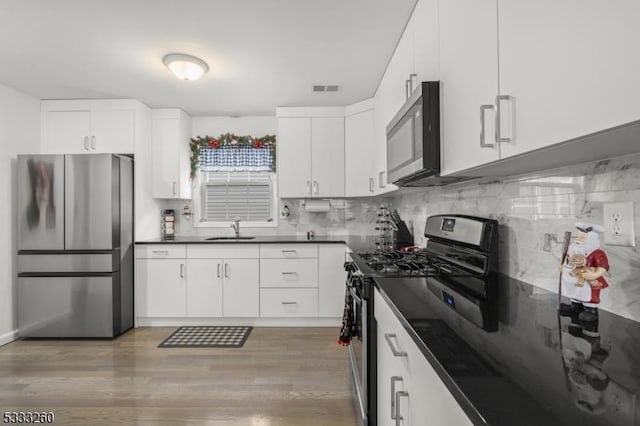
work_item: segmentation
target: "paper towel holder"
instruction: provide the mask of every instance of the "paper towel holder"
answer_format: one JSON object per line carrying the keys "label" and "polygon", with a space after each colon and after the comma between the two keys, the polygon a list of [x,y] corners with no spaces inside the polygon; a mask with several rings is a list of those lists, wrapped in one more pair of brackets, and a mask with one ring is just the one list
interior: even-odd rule
{"label": "paper towel holder", "polygon": [[328,212],[331,208],[331,204],[330,200],[326,199],[305,199],[302,204],[304,207],[305,211],[310,212]]}

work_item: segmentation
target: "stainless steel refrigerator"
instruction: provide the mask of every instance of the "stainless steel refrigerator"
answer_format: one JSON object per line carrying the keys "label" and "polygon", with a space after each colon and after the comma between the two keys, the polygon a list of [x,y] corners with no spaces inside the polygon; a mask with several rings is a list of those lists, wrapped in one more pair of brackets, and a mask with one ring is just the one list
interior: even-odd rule
{"label": "stainless steel refrigerator", "polygon": [[133,161],[130,157],[108,154],[81,154],[77,155],[19,155],[17,160],[18,270],[17,296],[19,333],[21,337],[71,338],[106,338],[115,337],[133,327]]}

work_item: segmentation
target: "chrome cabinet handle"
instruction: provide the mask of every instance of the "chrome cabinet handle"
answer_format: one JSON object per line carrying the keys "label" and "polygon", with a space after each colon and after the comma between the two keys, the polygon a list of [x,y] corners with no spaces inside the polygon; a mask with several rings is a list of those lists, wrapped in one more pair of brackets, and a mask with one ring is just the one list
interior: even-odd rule
{"label": "chrome cabinet handle", "polygon": [[224,265],[224,274],[225,278],[229,278],[229,266],[226,262]]}
{"label": "chrome cabinet handle", "polygon": [[406,357],[407,353],[403,351],[398,350],[395,345],[392,341],[391,339],[397,339],[396,334],[389,333],[385,333],[384,336],[386,341],[392,352],[395,357]]}
{"label": "chrome cabinet handle", "polygon": [[285,275],[297,275],[297,272],[283,272],[280,274]]}
{"label": "chrome cabinet handle", "polygon": [[319,186],[318,182],[314,180],[313,183],[313,192],[316,196],[318,194],[319,190]]}
{"label": "chrome cabinet handle", "polygon": [[306,193],[307,195],[311,195],[311,183],[308,179],[306,182]]}
{"label": "chrome cabinet handle", "polygon": [[486,143],[485,136],[486,132],[485,127],[485,114],[486,110],[493,110],[494,106],[486,104],[480,106],[480,119],[481,123],[480,138],[480,148],[489,148],[494,147],[494,143]]}
{"label": "chrome cabinet handle", "polygon": [[396,405],[396,382],[403,382],[403,378],[399,376],[392,376],[391,379],[391,420],[395,420],[397,416]]}
{"label": "chrome cabinet handle", "polygon": [[381,171],[380,173],[379,171],[379,188],[383,189],[383,188],[387,187],[386,186],[384,177],[386,172],[385,171]]}
{"label": "chrome cabinet handle", "polygon": [[514,99],[509,95],[497,95],[496,98],[496,106],[495,129],[495,136],[496,142],[506,142],[508,143],[512,141],[512,137],[502,137],[501,132],[501,101],[507,101],[511,102]]}
{"label": "chrome cabinet handle", "polygon": [[184,278],[184,264],[181,263],[180,266],[180,277],[183,278]]}
{"label": "chrome cabinet handle", "polygon": [[169,251],[167,250],[152,250],[152,253],[155,254],[161,255],[165,255],[165,256],[169,254]]}
{"label": "chrome cabinet handle", "polygon": [[87,152],[89,149],[89,141],[88,136],[85,136],[84,139],[84,148]]}
{"label": "chrome cabinet handle", "polygon": [[284,254],[283,255],[287,253],[291,253],[293,254],[297,253],[297,250],[282,250],[280,251]]}
{"label": "chrome cabinet handle", "polygon": [[396,413],[395,422],[396,426],[400,426],[401,422],[405,421],[404,420],[403,416],[400,415],[400,398],[403,397],[409,397],[409,393],[406,391],[399,391],[395,393],[395,399]]}
{"label": "chrome cabinet handle", "polygon": [[91,138],[91,146],[92,150],[95,150],[96,148],[95,140],[95,136],[94,134]]}
{"label": "chrome cabinet handle", "polygon": [[177,193],[177,184],[174,180],[173,185],[173,195],[175,196]]}
{"label": "chrome cabinet handle", "polygon": [[220,271],[221,264],[219,262],[217,265],[217,278],[221,278]]}
{"label": "chrome cabinet handle", "polygon": [[369,178],[369,191],[373,193],[374,191],[374,180],[373,178]]}
{"label": "chrome cabinet handle", "polygon": [[297,302],[283,302],[285,301],[281,302],[282,305],[297,305]]}

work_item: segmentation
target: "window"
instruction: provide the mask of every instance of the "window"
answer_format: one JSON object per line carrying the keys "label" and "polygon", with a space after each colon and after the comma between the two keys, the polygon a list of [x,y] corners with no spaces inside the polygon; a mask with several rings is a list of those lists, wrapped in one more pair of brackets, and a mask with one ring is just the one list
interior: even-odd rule
{"label": "window", "polygon": [[201,197],[201,222],[224,222],[233,221],[237,215],[242,221],[256,222],[267,222],[273,219],[273,181],[271,172],[202,172]]}
{"label": "window", "polygon": [[197,226],[227,226],[237,217],[250,226],[277,226],[277,207],[275,169],[275,137],[267,135],[259,139],[246,136],[240,137],[230,134],[224,134],[217,139],[206,136],[204,139],[199,137],[191,140],[192,160],[199,162],[198,189],[194,190],[194,209],[197,219]]}

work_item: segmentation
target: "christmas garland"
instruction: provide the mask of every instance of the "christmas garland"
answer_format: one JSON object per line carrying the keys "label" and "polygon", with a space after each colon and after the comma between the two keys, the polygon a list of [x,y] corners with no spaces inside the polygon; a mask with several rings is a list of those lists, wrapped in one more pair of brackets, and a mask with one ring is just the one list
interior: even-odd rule
{"label": "christmas garland", "polygon": [[216,137],[207,136],[201,137],[191,138],[190,144],[191,154],[190,160],[191,172],[191,178],[195,178],[200,162],[200,155],[203,148],[208,149],[229,148],[233,147],[244,148],[268,148],[272,159],[273,166],[275,172],[276,158],[276,139],[275,135],[265,135],[258,138],[251,136],[240,136],[230,133],[226,133]]}

